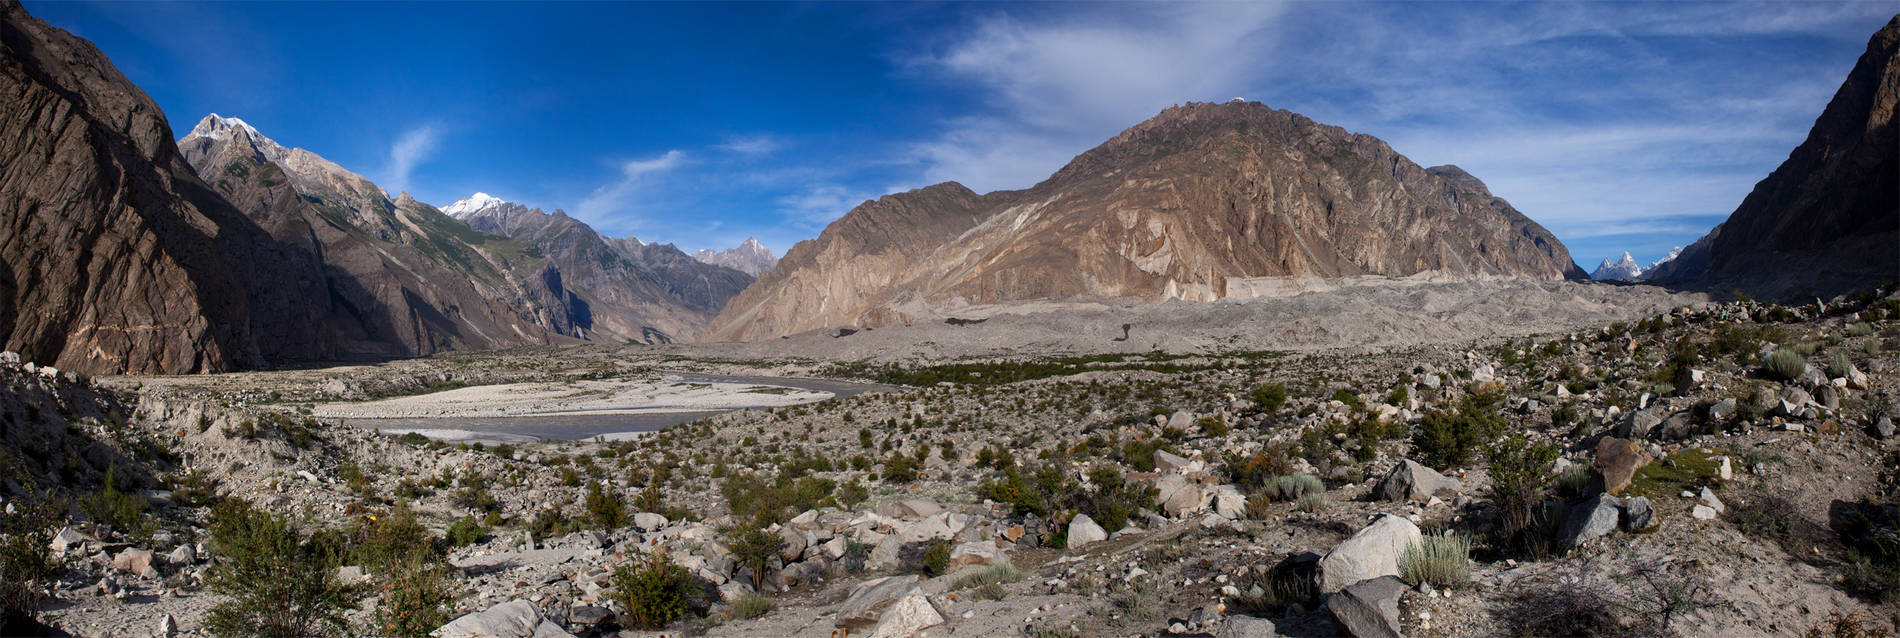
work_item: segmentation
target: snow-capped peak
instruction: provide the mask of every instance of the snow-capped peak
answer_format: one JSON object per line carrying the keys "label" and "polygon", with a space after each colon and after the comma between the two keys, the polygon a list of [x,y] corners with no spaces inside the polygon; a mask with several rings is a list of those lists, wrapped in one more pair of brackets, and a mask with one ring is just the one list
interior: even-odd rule
{"label": "snow-capped peak", "polygon": [[1597,269],[1590,276],[1595,280],[1639,281],[1647,278],[1657,267],[1678,257],[1683,249],[1679,246],[1671,249],[1667,255],[1645,266],[1638,264],[1630,253],[1624,252],[1620,260],[1605,258]]}
{"label": "snow-capped peak", "polygon": [[180,141],[181,145],[192,138],[206,138],[221,142],[227,140],[237,131],[244,131],[253,143],[269,159],[277,161],[289,154],[289,150],[266,136],[243,120],[236,117],[225,117],[212,112],[206,116]]}
{"label": "snow-capped peak", "polygon": [[736,269],[756,277],[773,268],[779,260],[755,238],[749,237],[736,248],[719,251],[703,249],[696,252],[691,256],[700,262]]}
{"label": "snow-capped peak", "polygon": [[461,199],[441,209],[442,212],[458,219],[469,216],[491,207],[507,203],[500,199],[483,192],[478,192],[469,197]]}

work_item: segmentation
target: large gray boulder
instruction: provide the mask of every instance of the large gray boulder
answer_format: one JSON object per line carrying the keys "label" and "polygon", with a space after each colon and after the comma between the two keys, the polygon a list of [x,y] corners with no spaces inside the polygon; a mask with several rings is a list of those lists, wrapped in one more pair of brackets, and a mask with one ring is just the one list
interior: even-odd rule
{"label": "large gray boulder", "polygon": [[1590,540],[1607,534],[1615,530],[1622,516],[1622,502],[1616,497],[1605,493],[1572,507],[1561,530],[1560,539],[1563,546],[1567,548],[1575,547]]}
{"label": "large gray boulder", "polygon": [[1214,634],[1215,638],[1280,638],[1284,635],[1278,631],[1273,621],[1267,619],[1235,615],[1225,617],[1218,629]]}
{"label": "large gray boulder", "polygon": [[1419,463],[1407,459],[1401,461],[1381,480],[1376,489],[1376,493],[1382,500],[1428,502],[1435,496],[1452,497],[1462,488],[1461,483]]}
{"label": "large gray boulder", "polygon": [[1171,517],[1176,517],[1199,509],[1207,504],[1208,496],[1199,485],[1178,474],[1163,476],[1157,483],[1157,504],[1164,513]]}
{"label": "large gray boulder", "polygon": [[943,624],[946,620],[919,588],[912,588],[907,594],[883,612],[875,628],[868,638],[911,638],[925,629]]}
{"label": "large gray boulder", "polygon": [[1423,537],[1418,527],[1404,518],[1389,514],[1384,515],[1342,542],[1320,559],[1318,567],[1320,592],[1326,594],[1337,592],[1354,583],[1387,575],[1395,576],[1399,574],[1399,559],[1404,550],[1413,543],[1420,542]]}
{"label": "large gray boulder", "polygon": [[954,547],[950,556],[947,571],[953,573],[965,567],[974,565],[978,566],[1001,565],[1011,563],[1007,553],[990,539],[978,542],[965,542]]}
{"label": "large gray boulder", "polygon": [[1399,603],[1408,586],[1396,576],[1384,576],[1354,583],[1328,598],[1326,604],[1338,626],[1355,638],[1403,638],[1399,622]]}
{"label": "large gray boulder", "polygon": [[1108,533],[1098,524],[1085,514],[1078,513],[1070,522],[1067,534],[1067,549],[1078,549],[1087,545],[1108,539]]}
{"label": "large gray boulder", "polygon": [[439,638],[574,638],[552,622],[543,619],[535,605],[525,600],[517,599],[497,605],[483,611],[466,614],[437,629],[431,634]]}
{"label": "large gray boulder", "polygon": [[920,579],[918,575],[912,574],[867,580],[854,586],[835,616],[834,626],[841,628],[856,628],[868,626],[876,623],[885,610],[902,598],[916,586]]}

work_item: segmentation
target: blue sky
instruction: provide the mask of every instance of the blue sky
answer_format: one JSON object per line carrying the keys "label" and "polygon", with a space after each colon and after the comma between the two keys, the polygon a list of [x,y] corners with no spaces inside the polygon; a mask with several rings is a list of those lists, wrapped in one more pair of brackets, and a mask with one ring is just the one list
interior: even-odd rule
{"label": "blue sky", "polygon": [[1357,3],[1053,4],[28,2],[30,12],[95,42],[164,109],[179,135],[209,111],[242,118],[283,144],[309,149],[396,190],[442,206],[478,190],[543,209],[562,208],[609,234],[675,243],[684,249],[727,247],[753,235],[779,253],[867,198],[951,179],[983,191],[1031,186],[1079,153],[1172,104],[1243,96],[1386,140],[1420,165],[1459,164],[1559,236],[1585,270],[1627,249],[1644,263],[1707,232],[1797,145],[1895,4],[1880,2],[1691,3]]}

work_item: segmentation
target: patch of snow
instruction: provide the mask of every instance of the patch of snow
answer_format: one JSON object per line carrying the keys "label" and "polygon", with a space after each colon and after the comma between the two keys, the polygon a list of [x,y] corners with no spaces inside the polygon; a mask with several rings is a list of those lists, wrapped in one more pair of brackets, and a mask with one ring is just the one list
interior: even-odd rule
{"label": "patch of snow", "polygon": [[458,219],[462,219],[491,207],[507,203],[503,200],[482,192],[478,192],[468,198],[464,198],[440,209],[444,213]]}

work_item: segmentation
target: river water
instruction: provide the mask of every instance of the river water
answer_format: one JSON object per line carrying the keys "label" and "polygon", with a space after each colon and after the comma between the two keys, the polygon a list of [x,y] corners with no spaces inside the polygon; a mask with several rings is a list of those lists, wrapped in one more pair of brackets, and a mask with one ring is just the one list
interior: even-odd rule
{"label": "river water", "polygon": [[[341,419],[346,424],[391,434],[419,431],[438,439],[497,443],[542,440],[588,440],[598,436],[658,431],[705,417],[746,408],[720,410],[599,415],[545,415],[510,417],[359,418]],[[685,373],[668,373],[687,383],[733,383],[763,386],[777,386],[832,393],[834,398],[844,398],[868,392],[899,390],[896,386],[812,378],[727,376]]]}

